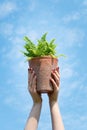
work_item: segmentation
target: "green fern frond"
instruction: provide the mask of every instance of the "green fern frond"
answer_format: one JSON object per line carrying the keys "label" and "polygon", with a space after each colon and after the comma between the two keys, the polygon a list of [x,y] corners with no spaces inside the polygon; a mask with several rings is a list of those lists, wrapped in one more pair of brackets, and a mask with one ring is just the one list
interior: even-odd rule
{"label": "green fern frond", "polygon": [[47,40],[46,39],[47,33],[45,33],[41,38],[42,43],[43,42]]}
{"label": "green fern frond", "polygon": [[61,54],[57,56],[56,55],[56,44],[54,43],[55,39],[52,39],[49,43],[46,39],[47,33],[46,33],[42,35],[41,39],[37,41],[39,43],[35,44],[26,36],[24,38],[25,43],[26,42],[24,46],[25,50],[26,51],[21,52],[27,57],[27,60],[29,60],[35,57],[48,56],[54,57],[54,58],[62,56],[63,56],[65,55]]}

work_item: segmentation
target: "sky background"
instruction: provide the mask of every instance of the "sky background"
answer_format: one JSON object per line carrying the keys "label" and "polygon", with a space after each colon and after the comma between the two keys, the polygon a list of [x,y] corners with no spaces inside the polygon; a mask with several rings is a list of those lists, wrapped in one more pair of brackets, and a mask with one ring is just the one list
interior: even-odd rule
{"label": "sky background", "polygon": [[[60,85],[59,102],[60,109],[64,124],[66,130],[87,130],[87,57],[86,59],[87,53],[87,0],[28,0],[0,0],[0,130],[24,130],[24,127],[32,106],[32,100],[28,92],[27,87],[28,86],[27,79],[27,75],[28,63],[24,61],[26,61],[25,57],[21,54],[20,50],[23,50],[24,40],[23,42],[23,37],[26,35],[30,37],[30,39],[36,43],[39,38],[46,32],[48,32],[47,39],[49,41],[54,38],[56,39],[55,43],[58,44],[57,50],[57,54],[61,53],[66,55],[66,58],[60,58],[58,63],[60,68],[61,81]],[[43,94],[43,104],[39,123],[38,130],[52,130],[51,121],[49,107],[48,98],[46,94]]]}

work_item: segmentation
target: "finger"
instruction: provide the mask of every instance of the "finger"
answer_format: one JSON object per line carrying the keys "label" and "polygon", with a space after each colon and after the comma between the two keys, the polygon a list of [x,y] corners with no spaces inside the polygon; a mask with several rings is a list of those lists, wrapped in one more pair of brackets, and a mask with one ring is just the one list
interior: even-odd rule
{"label": "finger", "polygon": [[60,79],[60,75],[58,71],[57,73],[56,69],[55,72],[54,72],[59,79]]}
{"label": "finger", "polygon": [[28,67],[28,91],[30,86],[30,84],[29,86],[30,76],[30,69]]}
{"label": "finger", "polygon": [[33,68],[28,68],[28,72],[29,71]]}
{"label": "finger", "polygon": [[33,79],[32,84],[32,88],[33,86],[35,90],[36,88],[36,77],[35,73]]}
{"label": "finger", "polygon": [[60,79],[60,75],[56,73],[58,72],[56,71],[54,72],[52,72],[52,77],[56,83],[57,85],[58,87],[59,85]]}
{"label": "finger", "polygon": [[50,80],[52,84],[54,90],[57,90],[57,85],[53,78],[50,78]]}
{"label": "finger", "polygon": [[34,71],[29,71],[29,77],[28,81],[30,88],[32,85],[34,75]]}
{"label": "finger", "polygon": [[31,93],[35,93],[33,94],[37,93],[36,88],[36,77],[35,73],[32,80],[32,84],[29,88],[31,89],[29,89]]}
{"label": "finger", "polygon": [[32,72],[34,70],[32,68],[28,68],[28,72]]}
{"label": "finger", "polygon": [[58,66],[55,70],[59,73],[59,68]]}
{"label": "finger", "polygon": [[58,74],[55,72],[57,71],[51,73],[54,80],[56,81],[58,77]]}
{"label": "finger", "polygon": [[53,72],[57,71],[58,74],[59,72],[59,67],[57,67],[51,71]]}
{"label": "finger", "polygon": [[28,76],[28,84],[30,88],[32,82],[31,79],[31,73],[29,73]]}
{"label": "finger", "polygon": [[31,68],[28,68],[28,82],[30,80],[31,74]]}

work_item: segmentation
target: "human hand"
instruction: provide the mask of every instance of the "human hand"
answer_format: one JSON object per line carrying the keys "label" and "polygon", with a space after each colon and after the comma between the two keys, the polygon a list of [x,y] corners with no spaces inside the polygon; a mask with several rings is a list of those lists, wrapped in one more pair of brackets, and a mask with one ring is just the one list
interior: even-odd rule
{"label": "human hand", "polygon": [[54,103],[57,102],[58,94],[59,90],[60,80],[59,67],[56,68],[56,69],[52,71],[50,79],[50,81],[53,87],[53,92],[48,94],[49,100],[50,103]]}
{"label": "human hand", "polygon": [[36,89],[36,77],[35,73],[32,69],[31,67],[29,70],[28,68],[28,89],[32,97],[34,104],[39,103],[43,102],[42,101],[41,94],[38,93]]}

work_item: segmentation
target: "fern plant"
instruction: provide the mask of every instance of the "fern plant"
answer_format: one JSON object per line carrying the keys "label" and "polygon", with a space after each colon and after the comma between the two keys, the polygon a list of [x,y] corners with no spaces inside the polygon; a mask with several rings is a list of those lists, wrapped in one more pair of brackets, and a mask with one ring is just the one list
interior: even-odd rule
{"label": "fern plant", "polygon": [[[24,56],[26,56],[28,60],[29,60],[35,57],[52,56],[50,57],[56,58],[57,57],[56,54],[56,44],[54,43],[55,39],[52,39],[49,43],[46,39],[47,33],[43,34],[43,35],[40,40],[36,41],[39,43],[35,44],[26,36],[24,38],[25,43],[26,42],[24,46],[24,47],[26,51],[23,52]],[[61,55],[63,54],[59,55],[59,56],[63,56]]]}

